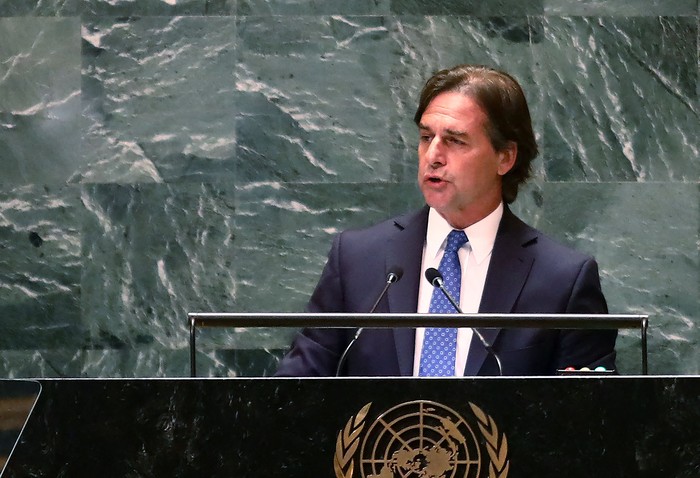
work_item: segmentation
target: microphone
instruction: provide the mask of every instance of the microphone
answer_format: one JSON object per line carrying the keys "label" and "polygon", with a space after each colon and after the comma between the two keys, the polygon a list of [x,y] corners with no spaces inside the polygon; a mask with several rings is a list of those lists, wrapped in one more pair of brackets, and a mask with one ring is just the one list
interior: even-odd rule
{"label": "microphone", "polygon": [[[371,308],[369,314],[374,313],[380,302],[386,294],[390,286],[400,280],[403,274],[403,269],[399,266],[394,265],[390,267],[386,277],[386,281],[384,287]],[[353,338],[345,349],[339,360],[335,375],[337,378],[344,363],[348,353],[364,329],[361,326],[356,332]]]}
{"label": "microphone", "polygon": [[389,268],[385,285],[383,289],[370,310],[369,313],[374,313],[379,303],[385,295],[389,287],[394,283],[398,282],[401,278],[403,274],[402,268],[398,266],[393,266]]}
{"label": "microphone", "polygon": [[[428,268],[425,272],[425,277],[432,286],[438,288],[445,296],[459,314],[463,314],[463,312],[444,286],[444,280],[441,273],[436,268]],[[503,376],[503,371],[501,361],[499,357],[477,328],[472,328],[472,330],[488,353],[496,360],[500,376]]]}

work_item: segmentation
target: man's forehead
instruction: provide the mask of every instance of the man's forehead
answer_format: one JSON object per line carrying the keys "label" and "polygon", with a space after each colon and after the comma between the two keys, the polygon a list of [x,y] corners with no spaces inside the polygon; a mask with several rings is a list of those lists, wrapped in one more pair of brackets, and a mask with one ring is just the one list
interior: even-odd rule
{"label": "man's forehead", "polygon": [[451,130],[455,132],[466,131],[472,126],[477,125],[483,125],[487,119],[487,115],[478,103],[472,97],[456,92],[448,92],[437,96],[430,102],[423,113],[419,122],[419,128],[426,129],[439,128],[443,130]]}
{"label": "man's forehead", "polygon": [[458,91],[447,91],[439,94],[432,98],[426,107],[424,112],[432,109],[449,108],[457,107],[478,109],[483,112],[480,102],[471,94]]}

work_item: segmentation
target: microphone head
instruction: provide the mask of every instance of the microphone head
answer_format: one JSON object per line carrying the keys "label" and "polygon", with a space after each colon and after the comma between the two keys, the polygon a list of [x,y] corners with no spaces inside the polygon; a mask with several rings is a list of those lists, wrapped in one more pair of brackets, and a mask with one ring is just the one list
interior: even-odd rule
{"label": "microphone head", "polygon": [[442,274],[438,270],[434,268],[428,268],[425,272],[425,277],[431,285],[438,288],[440,284],[443,280]]}
{"label": "microphone head", "polygon": [[401,278],[403,274],[403,269],[399,266],[394,265],[389,268],[387,276],[387,282],[389,283],[393,283],[398,282]]}

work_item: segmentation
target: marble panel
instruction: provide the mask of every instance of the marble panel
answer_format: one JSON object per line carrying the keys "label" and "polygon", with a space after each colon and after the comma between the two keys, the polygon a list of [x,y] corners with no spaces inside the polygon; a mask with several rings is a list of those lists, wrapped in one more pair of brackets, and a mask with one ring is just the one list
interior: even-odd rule
{"label": "marble panel", "polygon": [[22,17],[20,18],[0,18],[0,107],[0,111],[26,116],[40,116],[46,118],[62,119],[75,113],[80,91],[80,39],[79,32],[80,24],[78,18],[48,18]]}
{"label": "marble panel", "polygon": [[[54,18],[23,17],[19,18],[0,18],[0,160],[3,166],[0,183],[7,189],[17,186],[36,184],[55,186],[63,184],[70,176],[71,171],[80,166],[81,158],[75,154],[76,144],[79,140],[80,110],[80,51],[79,22],[78,18]],[[58,50],[56,44],[62,45]]]}
{"label": "marble panel", "polygon": [[83,84],[82,97],[85,120],[83,143],[83,154],[88,165],[74,175],[73,181],[124,183],[152,182],[203,181],[234,176],[234,165],[231,159],[235,148],[235,94],[234,69],[236,61],[235,23],[232,17],[144,17],[127,19],[97,18],[83,26]]}
{"label": "marble panel", "polygon": [[544,130],[543,147],[548,180],[612,181],[696,181],[700,177],[697,80],[697,19],[685,17],[639,17],[635,18],[581,17],[560,18],[546,17],[545,22],[546,41],[537,52],[539,66],[536,76],[547,96],[546,105],[548,115]]}
{"label": "marble panel", "polygon": [[422,199],[413,184],[355,184],[351,183],[333,184],[308,184],[300,185],[269,183],[248,186],[239,190],[236,215],[237,236],[234,245],[238,283],[241,300],[236,304],[240,311],[257,312],[302,312],[320,275],[333,239],[336,234],[348,228],[367,226],[422,205]]}
{"label": "marble panel", "polygon": [[157,348],[186,348],[188,343],[187,312],[232,309],[237,300],[236,282],[234,277],[235,257],[233,250],[234,232],[234,194],[230,188],[204,184],[189,183],[180,185],[156,185],[123,186],[111,184],[85,186],[82,199],[88,213],[83,234],[82,316],[93,348],[134,348],[147,345]]}
{"label": "marble panel", "polygon": [[236,74],[236,88],[244,98],[237,120],[237,184],[280,179],[289,182],[339,182],[352,181],[373,182],[389,180],[389,167],[392,150],[388,139],[392,125],[389,67],[391,43],[385,18],[380,16],[356,17],[347,16],[261,17],[241,17],[238,29],[240,44]]}
{"label": "marble panel", "polygon": [[[189,356],[189,349],[174,349],[162,346],[162,344],[145,344],[140,346],[117,348],[103,348],[80,351],[81,366],[78,377],[142,378],[155,377],[186,377],[190,375]],[[202,375],[203,377],[211,363],[200,359]]]}
{"label": "marble panel", "polygon": [[86,355],[84,350],[77,347],[63,348],[44,348],[38,346],[32,349],[22,350],[0,350],[0,376],[13,379],[20,378],[61,378],[86,377],[83,370]]}
{"label": "marble panel", "polygon": [[63,120],[30,115],[0,113],[0,160],[3,170],[0,176],[0,184],[6,192],[18,187],[41,185],[48,187],[60,187],[72,178],[71,172],[82,167],[83,163],[81,156],[77,153],[80,136],[78,128],[81,123],[77,107],[75,116]]}
{"label": "marble panel", "polygon": [[[649,373],[662,374],[698,374],[700,370],[699,317],[698,291],[700,287],[700,264],[697,245],[700,214],[697,184],[661,183],[638,184],[628,183],[590,185],[561,183],[544,185],[541,215],[533,223],[544,231],[580,250],[594,255],[599,263],[603,288],[611,313],[649,314],[650,318],[649,345]],[[638,330],[621,333],[618,345],[620,356],[619,365],[622,373],[639,372],[640,343]]]}
{"label": "marble panel", "polygon": [[543,0],[493,0],[489,1],[475,0],[391,0],[391,9],[393,13],[401,15],[409,14],[426,15],[464,15],[487,16],[528,15],[541,15],[543,11]]}
{"label": "marble panel", "polygon": [[[94,377],[130,377],[137,378],[160,377],[188,377],[191,373],[189,349],[169,349],[157,347],[145,346],[134,349],[114,350],[116,349],[105,349],[84,352],[85,365],[81,371],[81,376]],[[212,347],[201,343],[207,336],[216,333],[218,329],[201,329],[198,335],[196,354],[196,371],[198,377],[260,377],[271,376],[276,370],[278,362],[284,353],[283,349],[266,348],[238,349],[223,347]]]}
{"label": "marble panel", "polygon": [[0,349],[19,349],[28,350],[53,347],[60,344],[65,347],[82,345],[86,335],[80,320],[80,278],[81,274],[80,227],[83,211],[77,190],[71,187],[56,191],[40,186],[17,187],[10,192],[0,192],[0,322],[3,332],[0,336]]}
{"label": "marble panel", "polygon": [[172,15],[223,15],[235,13],[237,0],[111,0],[81,0],[81,13],[99,15],[126,15],[130,16],[153,15],[167,16]]}
{"label": "marble panel", "polygon": [[521,84],[529,101],[534,124],[538,131],[541,88],[534,82],[532,45],[541,42],[543,37],[541,20],[537,18],[515,17],[482,18],[467,16],[403,16],[397,18],[393,25],[391,34],[398,47],[392,63],[392,97],[394,101],[393,113],[397,116],[394,122],[397,131],[392,134],[392,143],[396,151],[392,169],[392,178],[397,181],[414,181],[417,173],[417,129],[413,119],[422,87],[429,77],[438,70],[465,63],[481,64],[502,69],[513,75]]}
{"label": "marble panel", "polygon": [[273,349],[269,348],[259,349],[230,349],[222,348],[211,351],[203,358],[199,355],[197,365],[197,377],[270,377],[276,372],[278,363],[288,348],[286,345],[283,349]]}
{"label": "marble panel", "polygon": [[[40,377],[63,378],[95,378],[100,377],[123,378],[176,377],[189,377],[191,373],[189,348],[172,349],[156,344],[148,344],[130,347],[125,347],[115,343],[114,347],[105,346],[101,348],[39,348],[23,350],[0,350],[0,376],[7,378],[35,378]],[[207,336],[216,333],[217,329],[205,329],[198,333],[198,341],[196,361],[197,375],[201,377],[233,377],[240,376],[259,377],[272,375],[276,369],[277,363],[283,353],[283,349],[237,349],[207,345]]]}
{"label": "marble panel", "polygon": [[[189,377],[191,373],[189,348],[171,349],[158,344],[148,344],[126,347],[115,344],[114,348],[106,345],[102,348],[61,348],[59,343],[56,348],[31,348],[24,350],[0,350],[0,376],[7,378],[96,378],[101,377],[122,378],[177,377]],[[256,349],[235,349],[220,345],[214,346],[207,339],[221,329],[202,329],[198,334],[196,363],[197,377],[259,377],[272,375],[277,367],[277,363],[283,354],[285,349],[262,348]]]}
{"label": "marble panel", "polygon": [[237,14],[242,15],[378,15],[390,13],[390,0],[355,0],[351,1],[343,0],[238,0],[238,7]]}
{"label": "marble panel", "polygon": [[0,17],[23,16],[73,16],[79,14],[79,5],[81,0],[0,0]]}
{"label": "marble panel", "polygon": [[577,0],[544,0],[544,15],[587,16],[614,15],[619,16],[665,16],[688,15],[698,15],[698,0]]}

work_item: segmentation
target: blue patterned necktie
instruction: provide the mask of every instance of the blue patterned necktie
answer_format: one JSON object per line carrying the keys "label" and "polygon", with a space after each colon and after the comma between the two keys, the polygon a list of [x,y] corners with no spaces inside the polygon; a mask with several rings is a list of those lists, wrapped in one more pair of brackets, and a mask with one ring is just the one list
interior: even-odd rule
{"label": "blue patterned necktie", "polygon": [[[420,360],[419,371],[419,376],[454,376],[457,339],[457,328],[426,328]],[[445,287],[458,305],[460,302],[461,274],[461,267],[457,251],[469,240],[463,230],[454,230],[449,233],[443,257],[438,268],[443,277]],[[453,313],[457,312],[442,292],[436,287],[433,292],[428,313]]]}

